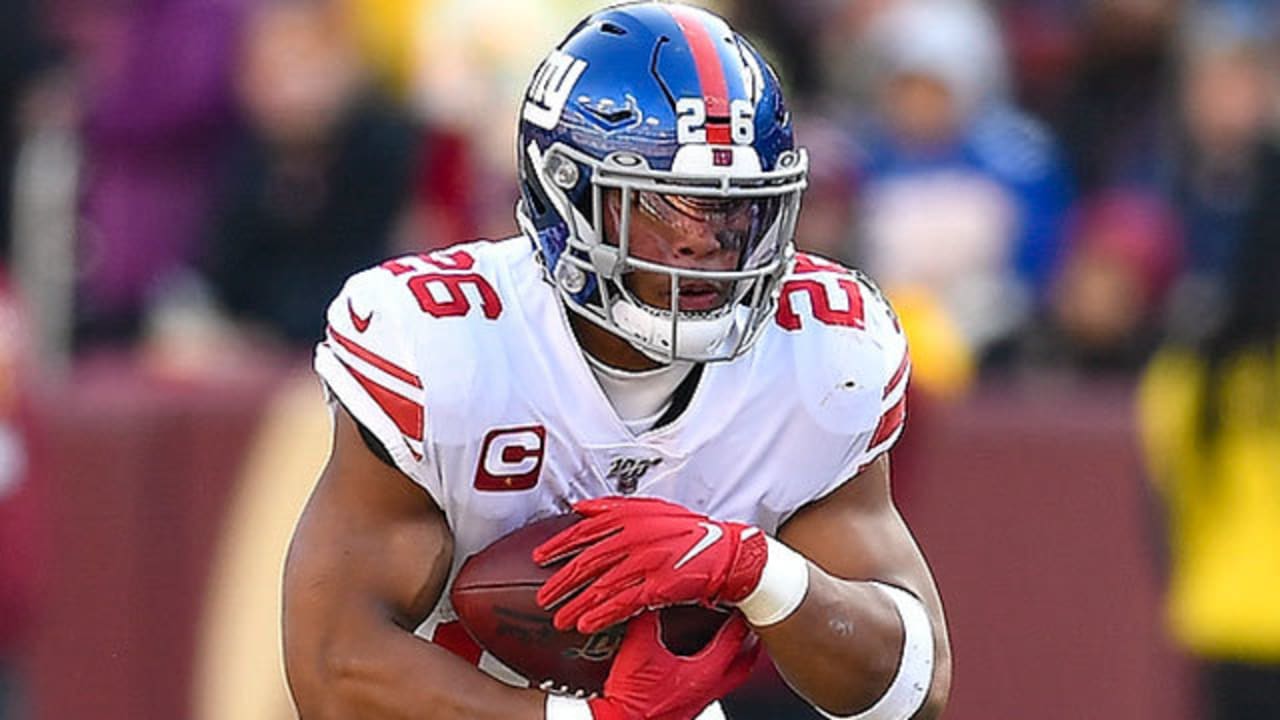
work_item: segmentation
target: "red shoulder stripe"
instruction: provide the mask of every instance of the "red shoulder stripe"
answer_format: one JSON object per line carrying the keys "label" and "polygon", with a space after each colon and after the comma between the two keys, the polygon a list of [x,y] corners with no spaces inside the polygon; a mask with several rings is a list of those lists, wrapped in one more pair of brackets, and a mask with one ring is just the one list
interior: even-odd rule
{"label": "red shoulder stripe", "polygon": [[884,388],[882,398],[887,398],[897,387],[910,368],[910,360],[908,352],[904,354],[899,366]]}
{"label": "red shoulder stripe", "polygon": [[339,359],[347,370],[379,406],[394,422],[403,435],[418,441],[423,440],[424,411],[421,405],[375,382]]}
{"label": "red shoulder stripe", "polygon": [[905,420],[906,396],[904,395],[898,402],[883,415],[867,448],[874,448],[893,436],[903,424]]}
{"label": "red shoulder stripe", "polygon": [[329,326],[326,331],[333,339],[354,355],[392,376],[418,389],[423,387],[420,378],[411,372],[376,354],[337,332],[333,327]]}

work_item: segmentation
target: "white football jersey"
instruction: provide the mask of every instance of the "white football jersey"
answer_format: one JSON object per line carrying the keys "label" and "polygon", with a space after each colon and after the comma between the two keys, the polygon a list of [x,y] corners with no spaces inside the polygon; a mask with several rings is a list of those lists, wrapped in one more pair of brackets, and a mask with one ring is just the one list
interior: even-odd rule
{"label": "white football jersey", "polygon": [[[426,491],[444,513],[455,538],[454,574],[465,558],[530,521],[568,511],[575,501],[615,493],[665,498],[716,518],[751,523],[771,534],[797,510],[833,491],[894,444],[903,426],[909,367],[905,340],[886,301],[864,277],[830,261],[801,254],[783,283],[775,316],[752,350],[733,361],[707,364],[686,408],[671,422],[635,436],[616,415],[577,344],[564,307],[527,239],[472,243],[429,254],[402,257],[352,276],[328,310],[326,339],[318,346],[314,365],[334,398],[383,443],[398,468]],[[438,624],[454,620],[446,592],[418,633],[431,639]],[[479,664],[507,681],[519,682],[490,657]]]}

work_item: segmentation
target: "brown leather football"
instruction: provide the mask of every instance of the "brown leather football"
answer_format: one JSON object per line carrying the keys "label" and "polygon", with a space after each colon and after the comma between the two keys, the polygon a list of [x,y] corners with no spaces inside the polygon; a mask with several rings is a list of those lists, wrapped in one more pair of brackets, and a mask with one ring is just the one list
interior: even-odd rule
{"label": "brown leather football", "polygon": [[[481,647],[529,680],[533,686],[568,694],[600,693],[626,627],[621,623],[588,637],[576,632],[557,632],[552,623],[552,613],[539,607],[534,596],[559,565],[540,567],[530,558],[534,547],[580,518],[571,513],[536,521],[510,533],[467,559],[456,577],[449,596],[462,624]],[[676,654],[692,654],[703,648],[729,616],[729,612],[690,605],[660,610],[664,644]]]}

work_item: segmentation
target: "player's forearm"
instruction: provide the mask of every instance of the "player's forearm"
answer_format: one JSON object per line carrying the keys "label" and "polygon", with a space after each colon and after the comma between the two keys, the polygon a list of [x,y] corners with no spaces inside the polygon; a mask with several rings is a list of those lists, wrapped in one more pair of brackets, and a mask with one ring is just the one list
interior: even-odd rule
{"label": "player's forearm", "polygon": [[811,566],[809,588],[803,603],[786,619],[776,624],[756,629],[779,671],[802,696],[832,714],[846,716],[869,707],[888,688],[897,667],[896,660],[903,636],[895,611],[870,585],[838,580]]}
{"label": "player's forearm", "polygon": [[335,642],[304,654],[301,650],[286,653],[286,670],[301,720],[435,720],[444,718],[542,720],[545,695],[538,691],[510,687],[490,677],[448,651],[391,625],[363,635],[359,643]]}
{"label": "player's forearm", "polygon": [[[756,628],[780,673],[799,694],[829,714],[840,717],[854,716],[865,711],[884,697],[900,670],[904,643],[903,621],[893,602],[875,584],[835,578],[810,563],[808,590],[803,601],[789,617],[773,625]],[[935,658],[928,698],[912,718],[926,720],[937,717],[945,704],[949,679],[949,657]]]}

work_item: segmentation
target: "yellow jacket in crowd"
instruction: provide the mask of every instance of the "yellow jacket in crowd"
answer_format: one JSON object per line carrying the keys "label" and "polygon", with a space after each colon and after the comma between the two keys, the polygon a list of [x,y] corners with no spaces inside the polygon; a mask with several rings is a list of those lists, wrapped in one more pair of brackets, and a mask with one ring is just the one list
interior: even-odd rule
{"label": "yellow jacket in crowd", "polygon": [[1222,368],[1219,418],[1214,432],[1204,431],[1206,368],[1203,359],[1186,350],[1166,349],[1155,358],[1142,380],[1139,397],[1140,424],[1149,471],[1168,509],[1171,572],[1167,612],[1175,639],[1200,656],[1215,660],[1266,663],[1280,662],[1280,406],[1280,347],[1273,353],[1253,352],[1236,355]]}

